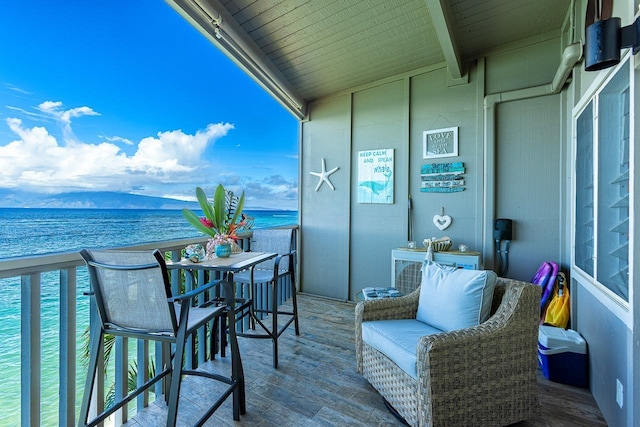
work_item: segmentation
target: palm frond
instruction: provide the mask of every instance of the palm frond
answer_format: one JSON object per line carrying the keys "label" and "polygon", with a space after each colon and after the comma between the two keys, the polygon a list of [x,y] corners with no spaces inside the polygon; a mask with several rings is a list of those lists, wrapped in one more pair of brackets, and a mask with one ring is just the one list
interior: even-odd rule
{"label": "palm frond", "polygon": [[228,214],[231,224],[236,224],[239,216],[242,212],[244,203],[244,191],[240,197],[237,196],[229,189],[228,194],[229,201],[228,202]]}
{"label": "palm frond", "polygon": [[[133,360],[129,365],[127,376],[127,394],[137,389],[138,368],[137,361]],[[113,406],[116,402],[115,395],[115,382],[109,386],[105,399],[105,408],[107,409]],[[155,374],[155,366],[152,358],[148,367],[148,378],[152,378]],[[148,389],[153,393],[153,388]]]}
{"label": "palm frond", "polygon": [[[82,363],[85,368],[88,368],[90,357],[90,328],[91,327],[87,326],[84,331],[82,335],[82,349],[80,357]],[[113,335],[105,334],[104,337],[104,366],[105,374],[107,369],[114,345],[115,345],[115,338]]]}

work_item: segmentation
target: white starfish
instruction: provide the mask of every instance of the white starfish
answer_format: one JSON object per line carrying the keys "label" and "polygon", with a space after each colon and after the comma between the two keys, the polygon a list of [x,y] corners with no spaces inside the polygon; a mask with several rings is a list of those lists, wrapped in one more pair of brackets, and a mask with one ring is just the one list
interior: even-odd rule
{"label": "white starfish", "polygon": [[318,191],[323,183],[326,182],[331,189],[336,190],[332,184],[329,179],[329,176],[340,168],[336,167],[326,172],[326,163],[324,158],[322,158],[322,172],[310,172],[310,174],[319,177],[319,181],[314,191]]}

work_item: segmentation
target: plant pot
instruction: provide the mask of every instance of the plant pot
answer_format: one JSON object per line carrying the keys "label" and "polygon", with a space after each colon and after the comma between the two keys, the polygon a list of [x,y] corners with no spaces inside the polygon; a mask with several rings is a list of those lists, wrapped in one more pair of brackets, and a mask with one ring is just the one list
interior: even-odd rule
{"label": "plant pot", "polygon": [[225,258],[230,256],[232,252],[231,244],[217,244],[215,248],[215,255],[220,258]]}

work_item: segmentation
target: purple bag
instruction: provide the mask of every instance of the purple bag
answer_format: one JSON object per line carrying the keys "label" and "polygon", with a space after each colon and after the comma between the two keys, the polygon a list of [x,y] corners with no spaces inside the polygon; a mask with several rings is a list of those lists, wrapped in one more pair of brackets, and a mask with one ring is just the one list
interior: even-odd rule
{"label": "purple bag", "polygon": [[540,304],[541,316],[551,297],[559,267],[557,263],[552,261],[550,262],[543,262],[530,282],[539,285],[542,289],[542,295]]}
{"label": "purple bag", "polygon": [[547,262],[543,262],[538,269],[533,278],[530,282],[543,287],[545,286],[550,274],[551,270],[551,264]]}

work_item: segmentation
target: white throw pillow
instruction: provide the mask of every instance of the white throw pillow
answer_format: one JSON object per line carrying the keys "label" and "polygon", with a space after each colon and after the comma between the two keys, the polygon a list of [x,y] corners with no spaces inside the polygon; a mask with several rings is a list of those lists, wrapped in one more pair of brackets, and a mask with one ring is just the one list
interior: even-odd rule
{"label": "white throw pillow", "polygon": [[493,271],[485,270],[471,270],[439,265],[433,262],[425,261],[422,268],[422,281],[419,302],[416,319],[444,331],[450,331],[478,325],[489,318],[497,276]]}

